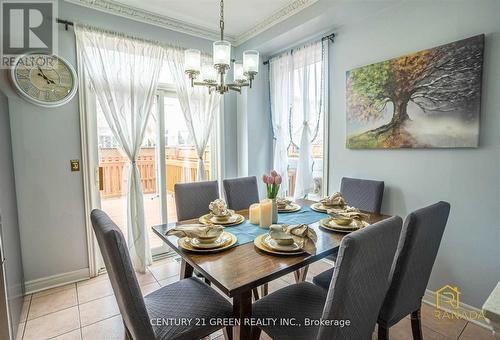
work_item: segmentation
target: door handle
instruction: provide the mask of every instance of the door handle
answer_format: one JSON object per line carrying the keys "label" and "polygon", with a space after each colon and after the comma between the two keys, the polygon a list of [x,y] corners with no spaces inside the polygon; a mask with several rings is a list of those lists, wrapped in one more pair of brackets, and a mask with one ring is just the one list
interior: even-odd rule
{"label": "door handle", "polygon": [[99,168],[98,166],[98,180],[99,186],[98,184],[99,190],[99,191],[103,191],[104,189],[104,169],[101,165]]}

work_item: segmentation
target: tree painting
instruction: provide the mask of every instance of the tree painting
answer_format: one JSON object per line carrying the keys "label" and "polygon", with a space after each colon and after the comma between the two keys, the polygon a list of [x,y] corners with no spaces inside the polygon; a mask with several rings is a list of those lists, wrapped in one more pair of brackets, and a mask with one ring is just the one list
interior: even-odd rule
{"label": "tree painting", "polygon": [[435,148],[458,147],[478,147],[479,121],[484,34],[389,60],[347,71],[347,148]]}

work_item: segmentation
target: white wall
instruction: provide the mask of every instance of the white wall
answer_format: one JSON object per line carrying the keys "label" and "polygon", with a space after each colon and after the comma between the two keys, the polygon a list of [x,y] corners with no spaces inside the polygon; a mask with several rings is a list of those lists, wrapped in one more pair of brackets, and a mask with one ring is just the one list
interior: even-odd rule
{"label": "white wall", "polygon": [[[80,130],[78,100],[78,95],[69,103],[61,107],[53,109],[40,108],[29,103],[20,98],[13,92],[4,72],[3,76],[0,80],[0,87],[9,97],[10,118],[19,212],[25,280],[31,282],[48,277],[77,271],[83,274],[88,267],[88,261],[83,204],[83,181],[81,172],[70,172],[69,159],[81,159]],[[191,36],[79,6],[59,0],[59,17],[65,19],[148,39],[156,40],[181,46],[197,48],[206,52],[211,52],[212,41]],[[224,157],[225,173],[236,176],[235,139],[235,117],[236,105],[235,98],[225,98],[225,135],[227,157]],[[73,30],[65,31],[61,24],[59,30],[59,55],[65,58],[76,67],[75,39]]]}
{"label": "white wall", "polygon": [[[309,8],[247,42],[242,48],[258,48],[272,55],[301,42],[306,31],[311,36],[334,30],[337,36],[330,48],[330,109],[329,192],[339,191],[342,176],[384,180],[386,185],[382,210],[386,213],[405,216],[413,210],[443,199],[451,203],[451,214],[429,284],[430,289],[435,290],[448,283],[460,287],[461,301],[480,308],[500,277],[500,95],[500,2],[495,0],[464,1],[460,0],[417,0],[405,1],[359,2],[320,0]],[[480,145],[478,149],[420,150],[350,150],[345,148],[346,126],[345,95],[345,72],[353,68],[473,36],[486,33],[483,80]],[[256,124],[260,130],[253,130],[254,140],[270,129],[269,117],[257,116],[264,120]],[[271,147],[260,152],[271,153]],[[264,87],[256,91],[267,91]],[[267,157],[259,155],[261,161]]]}

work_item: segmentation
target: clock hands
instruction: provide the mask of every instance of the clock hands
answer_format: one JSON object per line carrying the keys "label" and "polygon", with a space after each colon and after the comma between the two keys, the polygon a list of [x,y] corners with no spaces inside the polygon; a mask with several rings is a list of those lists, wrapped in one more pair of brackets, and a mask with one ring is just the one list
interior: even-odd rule
{"label": "clock hands", "polygon": [[39,73],[37,74],[47,81],[47,84],[55,84],[55,82],[51,79],[46,76],[40,66],[38,66]]}

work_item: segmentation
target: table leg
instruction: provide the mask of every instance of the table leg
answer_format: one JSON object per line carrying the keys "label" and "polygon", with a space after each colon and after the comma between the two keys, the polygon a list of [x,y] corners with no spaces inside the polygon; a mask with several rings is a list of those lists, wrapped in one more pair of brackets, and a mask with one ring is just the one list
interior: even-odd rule
{"label": "table leg", "polygon": [[180,280],[187,278],[192,277],[194,268],[188,263],[183,259],[181,261]]}
{"label": "table leg", "polygon": [[243,293],[234,297],[233,298],[233,311],[234,317],[238,318],[241,322],[239,326],[233,327],[234,337],[232,337],[236,340],[251,340],[251,327],[249,324],[249,320],[251,316],[252,308],[252,290]]}

